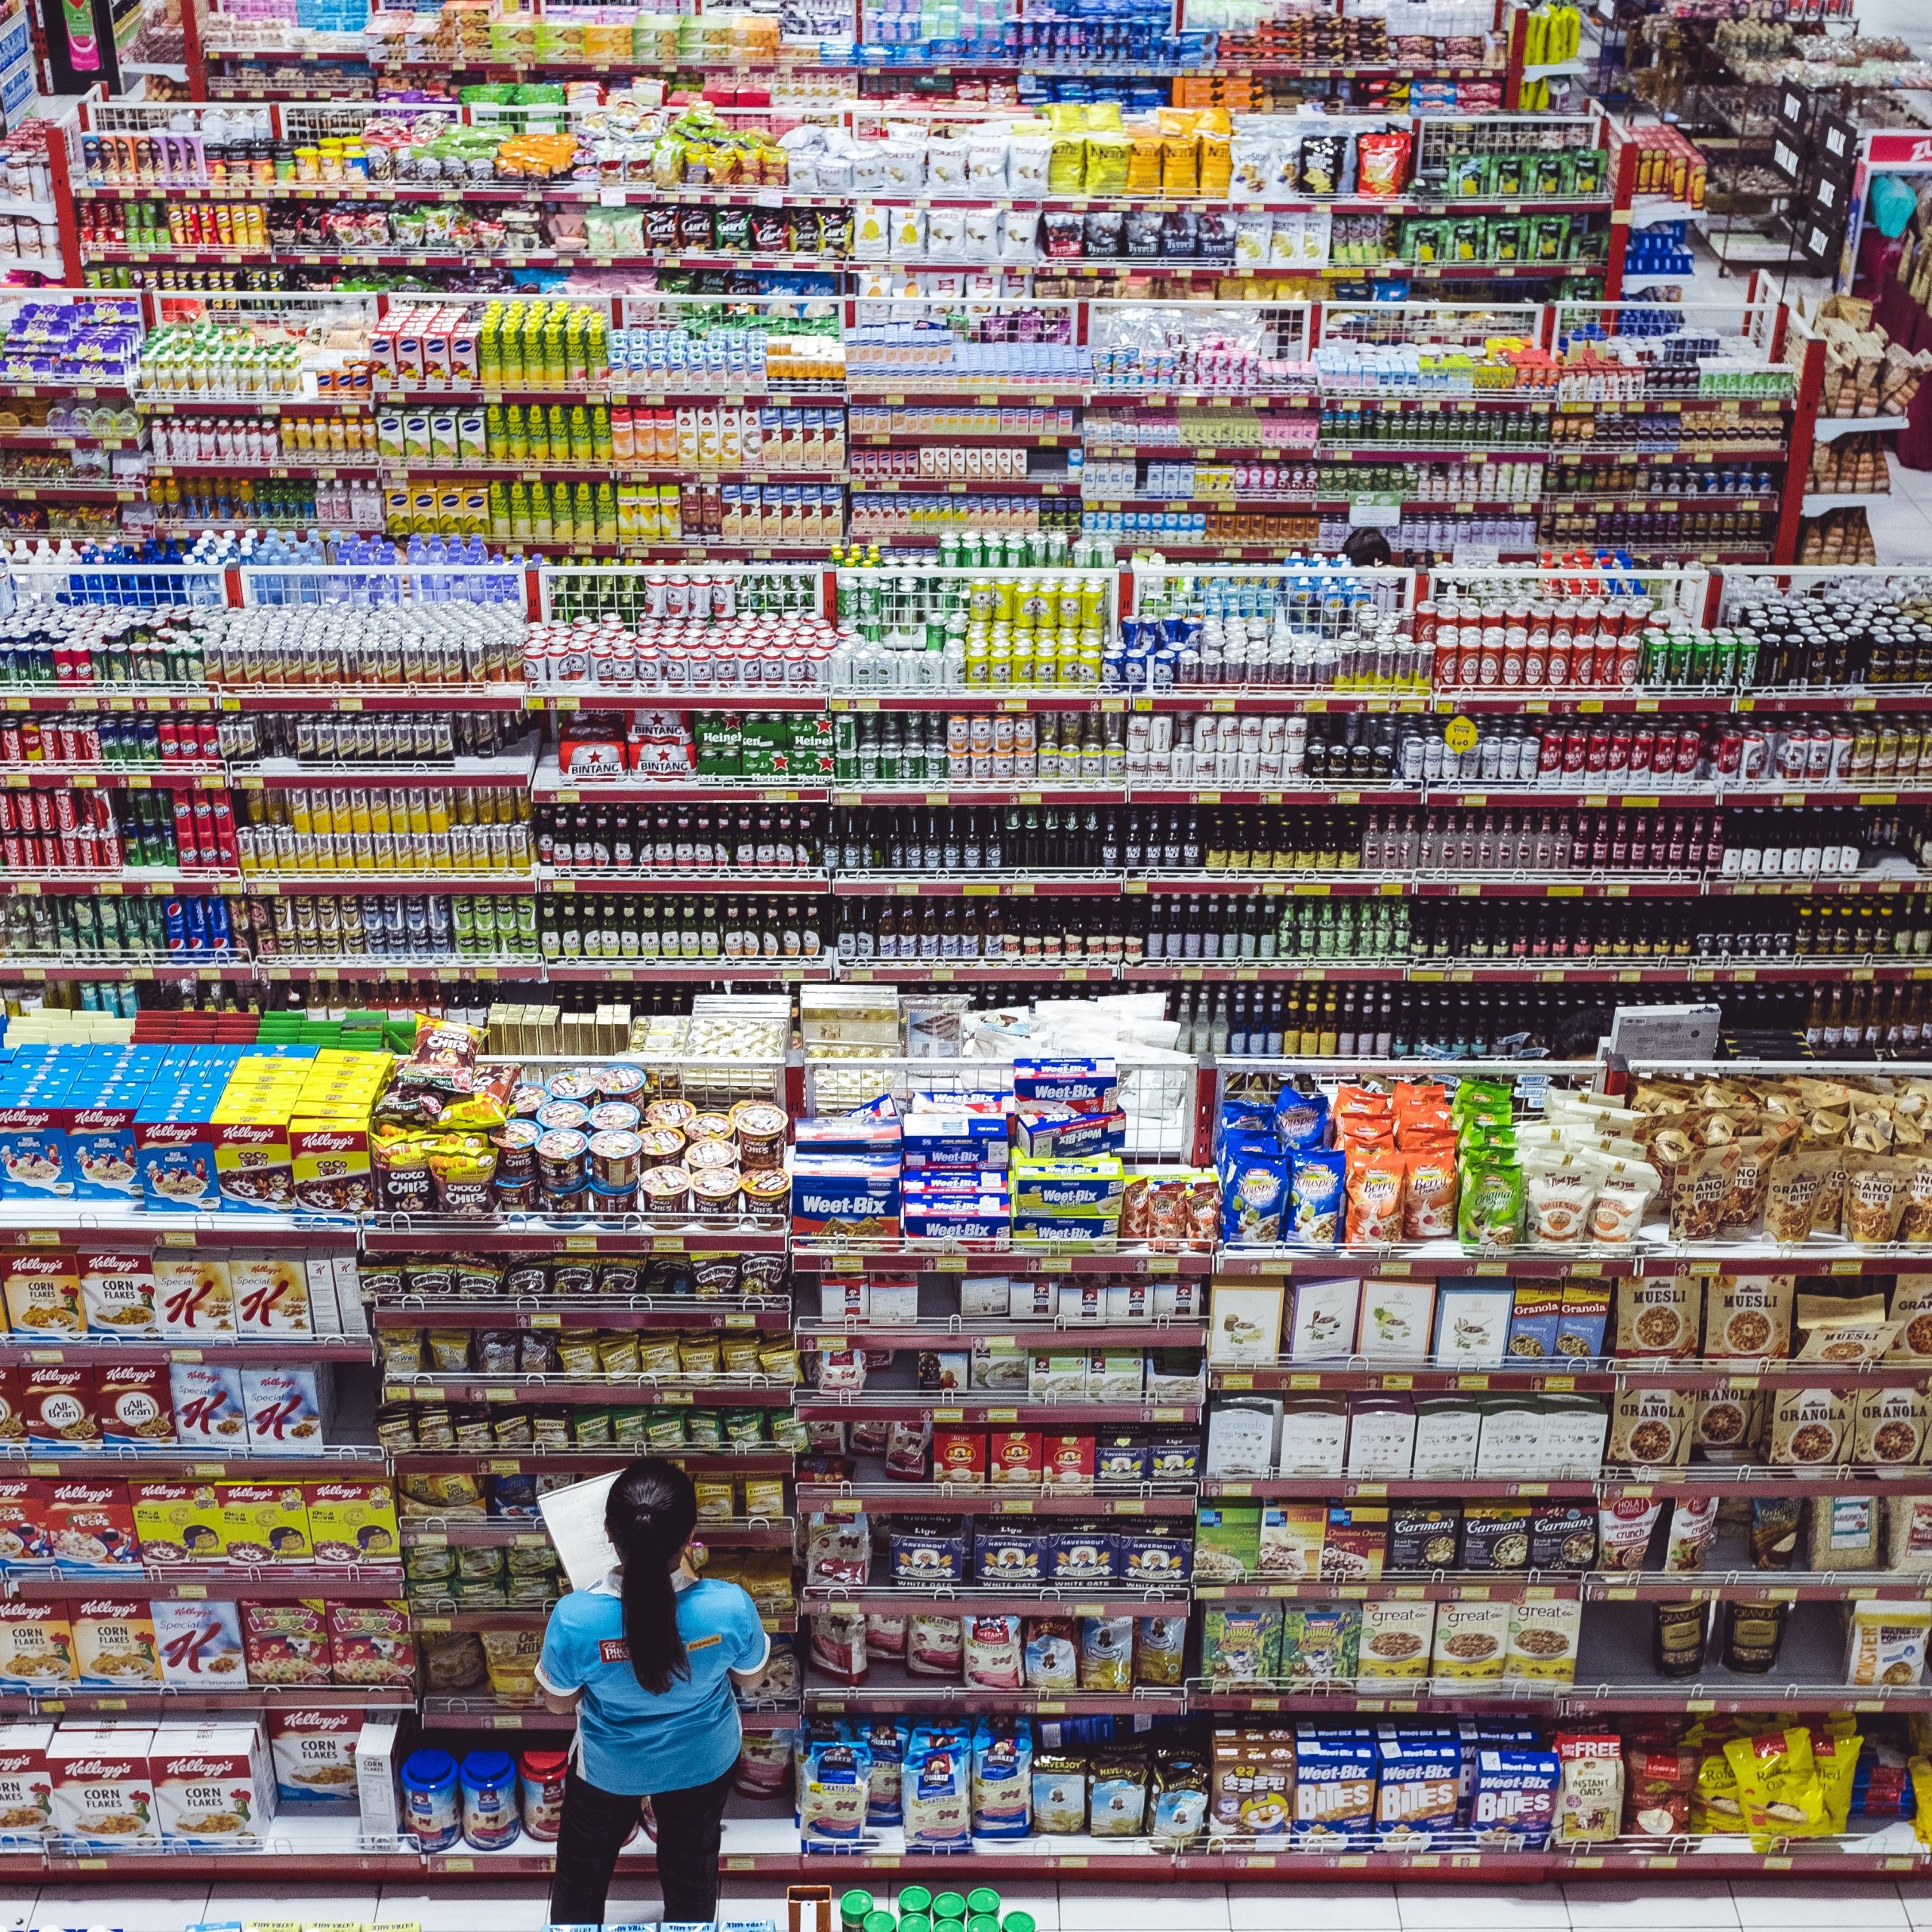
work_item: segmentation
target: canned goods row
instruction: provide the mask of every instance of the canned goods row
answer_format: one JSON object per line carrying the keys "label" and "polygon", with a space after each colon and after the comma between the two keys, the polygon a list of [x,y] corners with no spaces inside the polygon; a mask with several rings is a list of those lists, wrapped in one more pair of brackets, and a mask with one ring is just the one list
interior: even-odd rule
{"label": "canned goods row", "polygon": [[535,902],[525,895],[427,894],[378,896],[318,894],[245,899],[245,931],[257,959],[372,955],[392,958],[529,958],[535,955],[537,929]]}
{"label": "canned goods row", "polygon": [[226,954],[233,945],[227,903],[219,897],[191,896],[165,901],[154,896],[76,895],[11,897],[5,901],[4,931],[6,956],[11,962],[95,957],[110,959],[158,958],[167,952],[187,950]]}
{"label": "canned goods row", "polygon": [[521,611],[503,605],[401,604],[373,609],[283,605],[197,611],[192,633],[205,652],[211,681],[235,686],[347,685],[445,687],[513,681],[517,677],[524,625]]}
{"label": "canned goods row", "polygon": [[129,766],[216,761],[224,755],[220,725],[215,719],[164,715],[97,716],[73,715],[38,717],[29,715],[0,719],[0,764],[11,770],[38,764]]}

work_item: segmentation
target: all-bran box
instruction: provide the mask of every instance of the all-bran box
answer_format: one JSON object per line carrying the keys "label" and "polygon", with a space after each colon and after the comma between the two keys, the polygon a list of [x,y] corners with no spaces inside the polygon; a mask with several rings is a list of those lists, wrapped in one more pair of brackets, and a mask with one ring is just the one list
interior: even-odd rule
{"label": "all-bran box", "polygon": [[58,1361],[29,1363],[20,1370],[18,1378],[24,1427],[29,1448],[76,1450],[97,1446],[102,1432],[97,1410],[94,1371],[85,1364]]}
{"label": "all-bran box", "polygon": [[110,1360],[95,1366],[95,1407],[104,1443],[111,1447],[171,1444],[175,1438],[168,1365],[160,1363],[118,1363]]}

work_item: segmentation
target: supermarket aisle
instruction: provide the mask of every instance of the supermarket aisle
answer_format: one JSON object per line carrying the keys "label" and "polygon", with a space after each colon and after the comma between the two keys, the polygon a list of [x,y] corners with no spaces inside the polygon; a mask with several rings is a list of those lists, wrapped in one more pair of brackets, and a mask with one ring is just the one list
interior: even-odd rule
{"label": "supermarket aisle", "polygon": [[1890,460],[1891,492],[1889,497],[1871,500],[1867,513],[1879,562],[1888,563],[1932,562],[1932,471],[1911,469],[1899,462],[1894,455]]}
{"label": "supermarket aisle", "polygon": [[[1497,1889],[1482,1886],[1121,1884],[1001,1885],[1005,1904],[1032,1914],[1039,1932],[1275,1932],[1292,1924],[1328,1932],[1791,1932],[1819,1925],[1835,1932],[1927,1932],[1932,1926],[1932,1894],[1885,1882],[1833,1885],[1819,1881],[1706,1882],[1692,1877],[1678,1882]],[[378,1925],[420,1922],[423,1932],[528,1932],[543,1924],[544,1887],[533,1881],[509,1881],[494,1887],[425,1892],[412,1886],[319,1887],[248,1886],[48,1888],[0,1903],[0,1932],[32,1925],[118,1927],[122,1932],[175,1932],[196,1920],[358,1920]],[[728,1888],[723,1913],[784,1923],[783,1890],[764,1880]],[[621,1893],[612,1900],[611,1915],[654,1914],[656,1898]]]}

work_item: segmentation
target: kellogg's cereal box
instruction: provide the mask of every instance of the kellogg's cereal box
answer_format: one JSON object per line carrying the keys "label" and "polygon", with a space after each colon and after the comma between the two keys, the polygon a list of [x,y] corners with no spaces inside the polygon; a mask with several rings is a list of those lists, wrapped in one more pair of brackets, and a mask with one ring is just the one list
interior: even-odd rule
{"label": "kellogg's cereal box", "polygon": [[305,1485],[310,1537],[316,1561],[334,1564],[393,1563],[398,1559],[399,1534],[393,1488],[388,1481],[353,1482],[324,1481]]}
{"label": "kellogg's cereal box", "polygon": [[321,1444],[322,1427],[317,1370],[311,1366],[281,1368],[245,1367],[240,1371],[248,1448],[254,1454],[297,1455],[312,1451]]}
{"label": "kellogg's cereal box", "polygon": [[14,1332],[27,1336],[77,1336],[84,1331],[76,1258],[71,1254],[57,1251],[28,1250],[8,1252],[0,1257],[0,1283],[3,1283],[8,1324]]}
{"label": "kellogg's cereal box", "polygon": [[48,1486],[49,1527],[56,1564],[62,1571],[123,1571],[138,1569],[140,1563],[138,1537],[125,1483],[118,1479],[51,1481]]}
{"label": "kellogg's cereal box", "polygon": [[149,1749],[149,1764],[162,1835],[171,1844],[248,1847],[260,1845],[262,1825],[275,1812],[276,1792],[265,1739],[255,1723],[227,1723],[210,1726],[180,1722],[158,1727]]}
{"label": "kellogg's cereal box", "polygon": [[339,1602],[330,1604],[328,1614],[329,1640],[334,1681],[344,1684],[414,1684],[417,1659],[406,1602],[395,1601],[385,1602]]}
{"label": "kellogg's cereal box", "polygon": [[311,1561],[311,1545],[305,1500],[300,1484],[225,1483],[220,1485],[224,1553],[229,1563],[251,1564]]}
{"label": "kellogg's cereal box", "polygon": [[0,1364],[0,1443],[23,1443],[26,1431],[17,1369],[10,1364]]}
{"label": "kellogg's cereal box", "polygon": [[64,1604],[19,1599],[0,1600],[0,1685],[35,1690],[72,1681],[75,1674],[71,1625]]}
{"label": "kellogg's cereal box", "polygon": [[102,1597],[82,1599],[73,1606],[72,1626],[75,1662],[82,1684],[110,1688],[160,1681],[155,1628],[145,1599]]}
{"label": "kellogg's cereal box", "polygon": [[52,1828],[51,1786],[47,1756],[55,1731],[54,1724],[37,1721],[0,1725],[0,1838],[43,1835]]}
{"label": "kellogg's cereal box", "polygon": [[230,1264],[238,1334],[279,1336],[309,1334],[313,1331],[306,1267],[301,1260],[285,1257],[236,1257]]}
{"label": "kellogg's cereal box", "polygon": [[95,1366],[95,1405],[104,1441],[109,1446],[132,1446],[171,1443],[175,1437],[168,1367],[161,1363],[123,1363],[109,1361]]}
{"label": "kellogg's cereal box", "polygon": [[172,1685],[195,1688],[225,1687],[248,1683],[238,1604],[229,1599],[187,1600],[156,1598],[150,1604],[163,1682]]}
{"label": "kellogg's cereal box", "polygon": [[269,1737],[278,1795],[281,1803],[355,1809],[356,1783],[355,1754],[357,1738],[365,1718],[361,1711],[338,1706],[278,1710],[268,1713]]}
{"label": "kellogg's cereal box", "polygon": [[176,1361],[170,1364],[170,1384],[176,1440],[182,1444],[232,1453],[243,1450],[246,1441],[246,1423],[239,1367],[220,1364]]}
{"label": "kellogg's cereal box", "polygon": [[63,1724],[48,1749],[54,1823],[57,1832],[89,1845],[128,1847],[157,1847],[161,1842],[148,1758],[153,1733],[141,1727],[95,1727]]}
{"label": "kellogg's cereal box", "polygon": [[40,1479],[0,1474],[0,1571],[47,1566],[54,1561],[45,1484]]}
{"label": "kellogg's cereal box", "polygon": [[153,1271],[149,1256],[144,1253],[83,1251],[76,1257],[80,1303],[88,1331],[94,1334],[151,1336],[158,1334]]}
{"label": "kellogg's cereal box", "polygon": [[192,1340],[234,1332],[235,1326],[234,1294],[229,1261],[197,1256],[177,1257],[156,1254],[152,1263],[158,1331],[165,1337]]}
{"label": "kellogg's cereal box", "polygon": [[224,1561],[220,1496],[212,1484],[187,1481],[152,1481],[130,1484],[129,1491],[143,1563],[153,1567],[206,1566]]}
{"label": "kellogg's cereal box", "polygon": [[82,1363],[30,1363],[18,1371],[21,1403],[27,1440],[31,1447],[57,1448],[91,1446],[99,1443],[101,1432],[95,1406],[94,1371]]}

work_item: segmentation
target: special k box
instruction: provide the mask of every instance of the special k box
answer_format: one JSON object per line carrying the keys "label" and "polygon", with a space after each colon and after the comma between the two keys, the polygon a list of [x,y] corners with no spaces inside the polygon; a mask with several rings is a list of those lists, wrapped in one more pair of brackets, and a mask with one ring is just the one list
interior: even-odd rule
{"label": "special k box", "polygon": [[63,1724],[48,1746],[48,1758],[54,1826],[60,1834],[92,1847],[158,1847],[162,1838],[155,1809],[149,1757],[153,1732],[140,1726],[86,1727]]}
{"label": "special k box", "polygon": [[238,1604],[220,1598],[202,1600],[156,1598],[149,1602],[164,1684],[198,1690],[235,1687],[248,1683]]}
{"label": "special k box", "polygon": [[229,1261],[192,1255],[180,1257],[156,1254],[152,1266],[157,1330],[165,1337],[195,1340],[235,1332],[235,1303]]}
{"label": "special k box", "polygon": [[277,1794],[266,1743],[260,1728],[254,1723],[224,1723],[210,1725],[177,1721],[158,1726],[149,1747],[149,1762],[162,1836],[168,1842],[186,1846],[259,1846],[263,1826],[275,1814]]}
{"label": "special k box", "polygon": [[283,1804],[354,1810],[356,1787],[355,1753],[357,1737],[365,1721],[364,1712],[346,1706],[275,1710],[268,1713],[269,1740],[278,1801]]}
{"label": "special k box", "polygon": [[230,1264],[237,1332],[243,1335],[277,1337],[309,1334],[312,1332],[306,1271],[301,1260],[283,1257],[236,1257]]}
{"label": "special k box", "polygon": [[43,1835],[52,1828],[52,1807],[48,1754],[55,1733],[54,1725],[41,1721],[0,1725],[0,1836]]}

